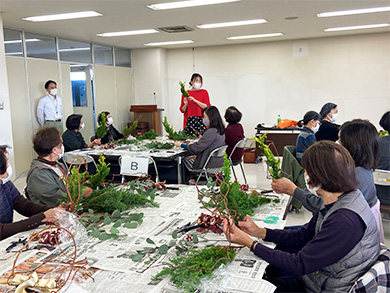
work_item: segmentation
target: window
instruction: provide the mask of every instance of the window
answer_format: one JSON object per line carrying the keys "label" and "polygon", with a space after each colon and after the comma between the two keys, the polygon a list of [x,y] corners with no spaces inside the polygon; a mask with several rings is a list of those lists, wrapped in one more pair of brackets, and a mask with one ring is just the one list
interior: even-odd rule
{"label": "window", "polygon": [[5,54],[7,56],[25,57],[24,56],[22,40],[22,35],[21,31],[12,30],[8,29],[4,29],[4,34]]}
{"label": "window", "polygon": [[56,60],[57,59],[56,48],[55,38],[32,33],[25,32],[25,37],[27,52],[27,57]]}
{"label": "window", "polygon": [[72,89],[73,107],[88,107],[87,95],[86,84],[86,73],[83,71],[72,71],[70,74]]}
{"label": "window", "polygon": [[59,39],[59,48],[60,60],[63,61],[78,62],[90,64],[92,63],[91,45],[88,43],[81,42],[62,39]]}
{"label": "window", "polygon": [[111,47],[99,45],[94,44],[94,60],[95,64],[108,65],[113,65],[113,48]]}
{"label": "window", "polygon": [[130,49],[127,49],[115,48],[115,66],[126,67],[131,67],[131,53]]}

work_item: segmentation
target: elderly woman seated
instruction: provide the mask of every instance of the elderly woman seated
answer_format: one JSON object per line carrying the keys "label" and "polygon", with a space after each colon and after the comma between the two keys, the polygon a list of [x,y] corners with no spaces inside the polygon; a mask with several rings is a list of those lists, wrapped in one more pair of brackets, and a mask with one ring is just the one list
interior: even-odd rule
{"label": "elderly woman seated", "polygon": [[82,117],[82,115],[76,114],[72,114],[67,118],[66,123],[67,130],[62,134],[63,144],[65,148],[65,152],[67,152],[84,148],[90,148],[96,145],[100,145],[100,139],[94,139],[91,143],[87,144],[84,139],[80,131],[85,127]]}
{"label": "elderly woman seated", "polygon": [[[48,206],[33,203],[22,196],[10,180],[12,172],[11,166],[8,162],[6,148],[4,147],[0,147],[0,208],[1,212],[0,217],[0,240],[4,239],[20,232],[35,228],[40,225],[46,222],[57,222],[56,213],[59,209],[57,208],[52,209]],[[17,221],[19,222],[13,222],[13,216],[14,210],[25,217],[29,217],[28,219]]]}
{"label": "elderly woman seated", "polygon": [[60,131],[57,127],[43,127],[37,131],[33,138],[33,147],[38,156],[37,158],[32,160],[31,167],[27,175],[26,182],[27,183],[26,190],[28,196],[32,202],[53,206],[58,206],[58,200],[64,199],[66,195],[66,188],[63,179],[67,174],[67,170],[65,166],[57,161],[64,155],[64,149],[61,136]]}
{"label": "elderly woman seated", "polygon": [[[274,267],[283,271],[267,279],[277,287],[276,292],[348,292],[355,281],[367,271],[377,260],[380,248],[379,235],[377,224],[368,204],[358,187],[358,182],[356,178],[354,160],[345,148],[333,142],[321,141],[310,147],[304,154],[302,158],[302,165],[306,171],[308,188],[323,200],[324,206],[314,215],[310,221],[299,229],[289,230],[276,230],[258,227],[248,215],[237,226],[225,219],[224,226],[224,231],[229,241],[247,246],[256,255],[268,262]],[[249,235],[276,243],[281,249],[271,249],[252,239]],[[298,252],[286,252],[293,249]]]}

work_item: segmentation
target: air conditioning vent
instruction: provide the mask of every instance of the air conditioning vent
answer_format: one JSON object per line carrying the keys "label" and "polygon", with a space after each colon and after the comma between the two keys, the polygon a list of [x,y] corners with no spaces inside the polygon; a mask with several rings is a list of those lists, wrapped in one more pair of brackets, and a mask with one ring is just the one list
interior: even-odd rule
{"label": "air conditioning vent", "polygon": [[157,29],[159,30],[168,33],[177,33],[193,31],[195,29],[185,26],[174,26],[172,27],[162,27]]}

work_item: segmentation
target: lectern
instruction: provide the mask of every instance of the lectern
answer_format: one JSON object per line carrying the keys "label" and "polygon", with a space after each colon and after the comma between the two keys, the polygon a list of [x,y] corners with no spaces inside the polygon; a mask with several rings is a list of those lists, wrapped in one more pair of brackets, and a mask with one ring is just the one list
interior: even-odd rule
{"label": "lectern", "polygon": [[155,131],[157,133],[161,135],[162,133],[161,112],[165,110],[163,109],[157,108],[157,105],[132,105],[130,108],[130,112],[134,112],[134,120],[138,120],[140,122],[148,122],[152,127]]}

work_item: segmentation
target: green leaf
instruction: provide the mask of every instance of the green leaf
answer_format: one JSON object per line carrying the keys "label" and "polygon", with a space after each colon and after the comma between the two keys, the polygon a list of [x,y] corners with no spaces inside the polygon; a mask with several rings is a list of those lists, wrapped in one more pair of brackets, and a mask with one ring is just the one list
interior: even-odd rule
{"label": "green leaf", "polygon": [[141,259],[145,256],[142,254],[133,254],[132,256],[131,254],[131,259],[134,261],[138,261],[143,260]]}
{"label": "green leaf", "polygon": [[197,244],[199,241],[198,237],[194,234],[192,236],[192,240],[194,244]]}
{"label": "green leaf", "polygon": [[120,237],[116,234],[111,234],[111,237],[116,240],[117,239]]}
{"label": "green leaf", "polygon": [[175,240],[171,240],[168,245],[170,247],[172,247],[176,245],[176,241]]}
{"label": "green leaf", "polygon": [[101,232],[98,230],[94,230],[89,234],[91,237],[95,237],[96,238],[100,236]]}
{"label": "green leaf", "polygon": [[169,248],[166,244],[163,245],[158,248],[158,251],[162,254],[166,254]]}
{"label": "green leaf", "polygon": [[100,217],[95,215],[93,215],[89,218],[94,222],[98,222],[100,219]]}
{"label": "green leaf", "polygon": [[88,209],[88,213],[93,214],[94,212],[94,210],[92,209]]}
{"label": "green leaf", "polygon": [[117,228],[121,226],[122,222],[118,221],[113,225],[113,228]]}
{"label": "green leaf", "polygon": [[130,220],[133,221],[138,221],[139,217],[140,219],[139,214],[131,214],[129,217]]}
{"label": "green leaf", "polygon": [[111,238],[111,235],[107,233],[103,232],[105,233],[101,233],[99,236],[99,240],[106,240]]}
{"label": "green leaf", "polygon": [[117,209],[115,210],[114,211],[112,214],[113,217],[118,218],[121,216],[121,212]]}
{"label": "green leaf", "polygon": [[105,218],[103,223],[105,224],[103,225],[108,225],[112,222],[111,218],[107,217]]}
{"label": "green leaf", "polygon": [[173,231],[172,236],[173,239],[177,239],[177,231]]}
{"label": "green leaf", "polygon": [[138,224],[134,222],[128,222],[124,224],[125,229],[126,228],[133,229],[137,228]]}
{"label": "green leaf", "polygon": [[150,244],[155,244],[155,242],[149,238],[148,239],[147,237],[146,242]]}
{"label": "green leaf", "polygon": [[110,233],[113,234],[119,234],[120,232],[117,228],[113,227],[110,229]]}

